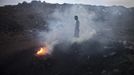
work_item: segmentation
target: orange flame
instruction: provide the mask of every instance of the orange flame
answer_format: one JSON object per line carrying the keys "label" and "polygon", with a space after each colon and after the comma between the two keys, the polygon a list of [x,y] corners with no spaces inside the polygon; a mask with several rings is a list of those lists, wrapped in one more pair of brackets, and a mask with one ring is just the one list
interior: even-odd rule
{"label": "orange flame", "polygon": [[41,47],[36,53],[37,56],[43,56],[47,54],[48,54],[48,48],[46,47]]}

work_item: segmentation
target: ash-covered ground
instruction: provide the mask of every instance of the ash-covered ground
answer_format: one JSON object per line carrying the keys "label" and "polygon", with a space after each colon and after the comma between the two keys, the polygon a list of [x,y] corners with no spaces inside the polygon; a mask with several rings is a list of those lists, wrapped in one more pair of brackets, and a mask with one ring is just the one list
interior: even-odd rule
{"label": "ash-covered ground", "polygon": [[35,56],[35,49],[36,51],[38,47],[29,48],[24,50],[17,51],[17,52],[12,54],[12,55],[5,56],[5,57],[1,59],[1,65],[0,63],[1,69],[1,75],[43,75],[41,74],[50,75],[133,75],[134,73],[134,58],[133,54],[134,52],[133,45],[128,43],[118,42],[110,41],[108,45],[107,43],[106,45],[99,42],[97,41],[99,40],[93,40],[93,39],[80,43],[82,44],[77,43],[69,44],[63,43],[55,45],[54,50],[51,55],[47,55],[41,58]]}
{"label": "ash-covered ground", "polygon": [[[56,4],[42,3],[39,1],[34,1],[30,3],[24,2],[20,4],[13,6],[8,6],[0,7],[0,65],[0,74],[3,75],[134,75],[134,33],[133,35],[134,24],[133,20],[134,18],[134,8],[127,8],[120,6],[112,6],[108,7],[102,6],[81,5],[75,4],[77,5],[69,4]],[[50,43],[52,46],[52,53],[40,58],[35,55],[36,51],[46,42]],[[78,40],[76,40],[72,37],[74,30],[75,21],[73,17],[76,15],[79,16],[80,26],[80,36]]]}

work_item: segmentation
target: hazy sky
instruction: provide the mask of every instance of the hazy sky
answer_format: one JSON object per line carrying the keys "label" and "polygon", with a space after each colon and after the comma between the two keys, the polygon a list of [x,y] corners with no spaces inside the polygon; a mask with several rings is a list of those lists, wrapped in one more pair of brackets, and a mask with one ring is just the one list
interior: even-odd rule
{"label": "hazy sky", "polygon": [[[109,6],[114,5],[122,5],[128,7],[134,7],[134,0],[39,0],[41,1],[45,1],[51,3],[80,3],[85,4],[98,5],[111,5]],[[1,5],[6,5],[13,4],[11,5],[16,4],[20,2],[26,1],[30,2],[32,0],[0,0],[0,5],[3,6]]]}

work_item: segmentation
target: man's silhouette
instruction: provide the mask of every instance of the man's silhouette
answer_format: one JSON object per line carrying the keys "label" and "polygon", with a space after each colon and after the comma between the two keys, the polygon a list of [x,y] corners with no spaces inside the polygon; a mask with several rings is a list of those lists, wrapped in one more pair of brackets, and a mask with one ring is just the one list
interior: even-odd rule
{"label": "man's silhouette", "polygon": [[78,16],[74,16],[74,18],[76,21],[75,28],[74,37],[77,37],[78,39],[79,35],[79,29],[80,23],[78,19]]}

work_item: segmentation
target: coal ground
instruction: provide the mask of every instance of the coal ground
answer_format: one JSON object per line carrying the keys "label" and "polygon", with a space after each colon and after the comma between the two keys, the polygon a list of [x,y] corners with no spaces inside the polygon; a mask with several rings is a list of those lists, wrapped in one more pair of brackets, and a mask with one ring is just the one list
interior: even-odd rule
{"label": "coal ground", "polygon": [[[100,28],[100,30],[104,30],[104,33],[103,32],[101,36],[95,36],[91,39],[81,43],[77,43],[71,44],[66,42],[55,45],[54,50],[51,55],[48,55],[43,58],[39,58],[34,55],[36,50],[40,47],[39,41],[36,36],[36,34],[29,32],[26,31],[28,30],[32,30],[37,31],[33,29],[46,30],[47,32],[47,20],[51,19],[53,20],[55,19],[50,16],[54,11],[52,10],[57,9],[63,11],[64,11],[68,8],[69,8],[74,5],[66,4],[62,4],[64,5],[57,4],[43,3],[36,1],[29,3],[24,2],[12,7],[11,5],[3,7],[0,8],[0,63],[0,75],[134,75],[134,41],[133,37],[134,37],[133,31],[134,20],[133,22],[134,17],[133,16],[134,8],[127,8],[120,6],[113,6],[109,7],[99,6],[90,6],[92,5],[87,6],[83,5],[87,10],[88,8],[88,12],[94,12],[96,15],[93,21],[97,23],[96,27]],[[114,36],[114,39],[119,38],[115,40],[109,40],[107,43],[101,43],[100,40],[103,39],[103,40],[111,38],[112,37],[105,37],[106,33],[105,32],[111,32],[110,29],[115,30],[114,33],[120,37]],[[101,26],[102,22],[103,23],[105,24]],[[39,8],[42,11],[38,11]],[[44,22],[44,18],[46,19]],[[106,24],[106,29],[105,27]]]}
{"label": "coal ground", "polygon": [[[20,42],[20,37],[15,36],[17,35],[12,35],[12,40],[11,38],[7,41],[8,40],[3,40],[8,36],[3,36],[3,39],[1,43],[0,70],[0,75],[134,75],[134,49],[126,46],[121,42],[115,41],[111,41],[107,44],[105,44],[105,45],[96,40],[92,39],[89,40],[81,43],[72,43],[74,44],[66,43],[60,43],[56,45],[55,44],[54,50],[51,55],[47,55],[41,58],[36,56],[35,55],[36,50],[40,47],[36,42],[35,40],[33,41],[33,38],[28,38],[30,39],[29,41],[26,39]],[[13,38],[17,40],[16,41],[14,40],[13,39]]]}

